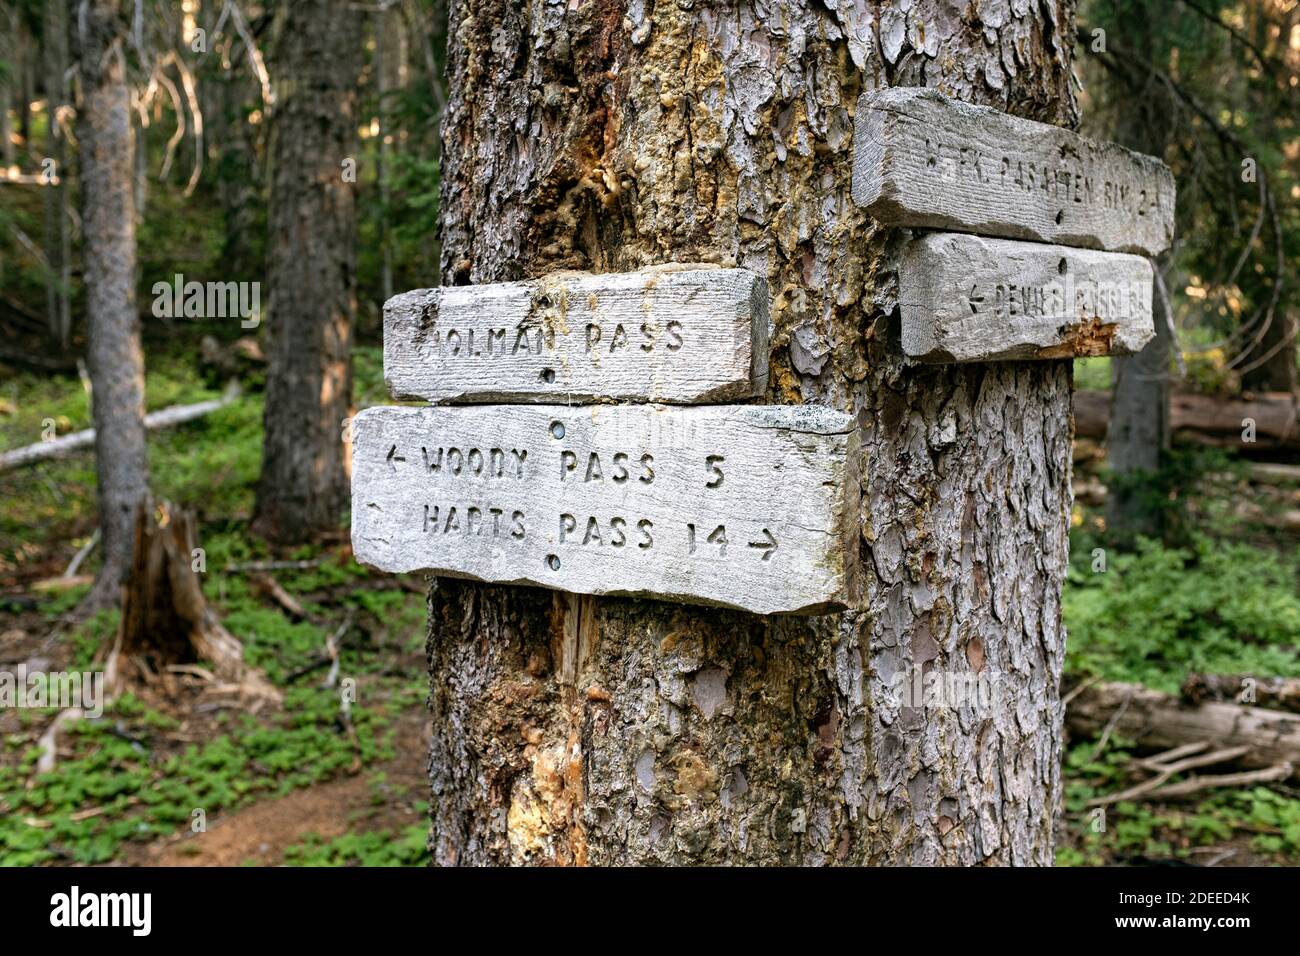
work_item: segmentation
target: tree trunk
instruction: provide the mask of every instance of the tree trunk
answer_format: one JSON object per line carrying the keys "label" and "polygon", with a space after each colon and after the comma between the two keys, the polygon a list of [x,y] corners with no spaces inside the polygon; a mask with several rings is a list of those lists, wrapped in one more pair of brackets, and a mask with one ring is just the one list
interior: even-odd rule
{"label": "tree trunk", "polygon": [[43,70],[48,115],[47,158],[53,159],[58,182],[44,186],[45,218],[45,252],[49,268],[47,279],[47,320],[51,340],[64,349],[68,348],[71,328],[70,291],[70,233],[68,226],[66,150],[62,132],[57,121],[58,110],[67,102],[66,72],[68,59],[66,6],[64,0],[47,0],[44,7]]}
{"label": "tree trunk", "polygon": [[[450,102],[444,129],[444,282],[492,282],[571,268],[613,272],[671,260],[743,265],[769,278],[775,327],[768,403],[818,403],[856,413],[861,429],[863,602],[851,612],[810,618],[772,618],[644,600],[577,597],[547,591],[438,580],[431,591],[428,647],[434,725],[430,843],[436,863],[1051,864],[1059,793],[1061,629],[1058,594],[1066,566],[1070,463],[1069,362],[911,367],[901,357],[884,234],[849,199],[855,99],[867,87],[926,84],[1035,119],[1070,124],[1077,118],[1069,80],[1073,4],[982,3],[980,24],[942,0],[917,0],[905,14],[897,4],[533,3],[524,11],[498,0],[461,0],[450,9]],[[995,706],[902,706],[895,679],[914,670],[996,680]]]}
{"label": "tree trunk", "polygon": [[223,211],[224,233],[222,259],[231,276],[252,280],[262,275],[263,259],[261,254],[267,224],[259,219],[259,210],[265,209],[265,171],[259,159],[258,125],[249,122],[249,108],[262,108],[257,101],[259,89],[250,64],[250,55],[241,38],[237,35],[223,39],[203,60],[200,89],[208,101],[204,107],[209,155],[215,162],[218,197]]}
{"label": "tree trunk", "polygon": [[144,368],[134,291],[136,258],[134,209],[132,204],[133,150],[131,120],[123,51],[125,28],[117,0],[88,0],[78,20],[77,41],[82,100],[78,115],[83,210],[84,270],[89,331],[88,366],[93,386],[93,413],[103,564],[94,590],[87,600],[91,608],[115,600],[132,557],[134,517],[147,492],[147,467],[144,420]]}
{"label": "tree trunk", "polygon": [[1163,531],[1163,514],[1160,502],[1150,493],[1151,480],[1159,472],[1164,454],[1170,443],[1169,410],[1169,377],[1171,341],[1167,324],[1157,305],[1154,338],[1135,356],[1112,357],[1112,402],[1106,439],[1108,462],[1114,476],[1106,509],[1107,537],[1128,546],[1136,535],[1160,538]]}
{"label": "tree trunk", "polygon": [[1293,310],[1284,305],[1279,307],[1258,343],[1251,350],[1243,365],[1242,386],[1246,390],[1296,392],[1298,375],[1296,358],[1297,318]]}
{"label": "tree trunk", "polygon": [[[1155,336],[1136,356],[1117,356],[1111,359],[1113,399],[1106,442],[1109,463],[1114,475],[1107,500],[1106,525],[1107,538],[1127,546],[1136,535],[1159,537],[1163,531],[1163,510],[1150,490],[1151,479],[1160,469],[1170,442],[1169,404],[1172,339],[1160,296],[1153,293]],[[1126,74],[1123,82],[1115,81],[1115,139],[1125,147],[1162,157],[1173,134],[1173,119],[1178,115],[1169,93],[1148,70]],[[1164,20],[1177,15],[1167,4],[1157,8],[1145,3],[1106,25],[1122,35],[1143,63],[1158,63],[1157,45],[1164,42]],[[1158,273],[1169,257],[1167,253],[1152,264]]]}
{"label": "tree trunk", "polygon": [[390,181],[391,154],[393,150],[388,141],[395,133],[395,127],[391,120],[393,92],[401,89],[400,72],[400,19],[396,11],[385,8],[376,12],[373,23],[375,42],[375,49],[373,65],[376,81],[379,140],[377,148],[377,178],[380,194],[380,219],[378,233],[380,252],[380,290],[383,303],[393,296],[393,257],[387,221],[391,198]]}
{"label": "tree trunk", "polygon": [[264,423],[263,465],[257,495],[256,528],[277,542],[297,542],[323,531],[337,530],[349,496],[349,446],[343,441],[345,420],[350,416],[352,388],[350,352],[356,305],[354,184],[345,180],[345,161],[356,161],[357,84],[361,52],[361,17],[356,5],[340,0],[302,0],[282,7],[276,113],[273,119],[268,269],[271,322]]}
{"label": "tree trunk", "polygon": [[5,3],[0,8],[0,22],[4,22],[0,34],[0,161],[6,169],[16,164],[17,155],[12,137],[13,132],[10,111],[13,100],[13,88],[17,86],[15,57],[17,53],[18,19],[17,9]]}

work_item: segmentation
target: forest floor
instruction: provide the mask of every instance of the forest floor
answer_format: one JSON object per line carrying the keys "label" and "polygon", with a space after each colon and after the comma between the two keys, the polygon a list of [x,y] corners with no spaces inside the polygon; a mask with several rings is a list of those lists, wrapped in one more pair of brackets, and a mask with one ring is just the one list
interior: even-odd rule
{"label": "forest floor", "polygon": [[[99,719],[73,722],[60,731],[54,770],[38,773],[39,743],[59,711],[50,707],[0,708],[0,865],[422,865],[427,863],[427,700],[423,579],[372,573],[353,562],[345,531],[316,545],[276,554],[248,531],[260,455],[262,403],[254,371],[240,400],[202,420],[149,435],[153,494],[196,510],[200,522],[206,596],[252,662],[283,693],[283,705],[252,713],[195,680],[120,696]],[[1069,631],[1068,678],[1139,681],[1172,693],[1188,672],[1300,676],[1300,563],[1293,538],[1240,516],[1240,502],[1261,499],[1226,456],[1196,453],[1161,494],[1169,503],[1174,545],[1146,543],[1132,553],[1110,553],[1105,574],[1093,570],[1105,534],[1098,507],[1076,504],[1063,609]],[[1285,784],[1213,791],[1186,802],[1121,802],[1110,807],[1101,830],[1086,802],[1132,784],[1133,741],[1069,740],[1064,771],[1067,791],[1057,861],[1068,866],[1157,862],[1192,865],[1300,865],[1300,790]],[[61,576],[95,530],[94,462],[86,452],[0,475],[0,670],[93,671],[118,624],[115,611],[72,625],[67,615],[85,592],[95,555],[70,582]],[[0,450],[34,443],[51,422],[59,434],[89,426],[88,400],[76,375],[20,373],[0,378]],[[223,383],[194,363],[196,351],[152,346],[148,353],[148,410],[217,397]],[[362,347],[354,360],[358,407],[386,401],[378,348]],[[341,632],[340,676],[355,679],[356,701],[344,715],[337,686],[327,686],[326,641]],[[302,607],[293,614],[257,584],[266,573]],[[248,565],[269,560],[302,562],[303,566],[260,571]]]}

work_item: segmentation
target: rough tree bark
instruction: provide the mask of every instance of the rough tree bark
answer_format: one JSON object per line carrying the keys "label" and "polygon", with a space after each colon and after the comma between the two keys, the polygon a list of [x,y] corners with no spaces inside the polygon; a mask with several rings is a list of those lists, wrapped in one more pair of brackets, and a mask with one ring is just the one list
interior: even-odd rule
{"label": "rough tree bark", "polygon": [[268,259],[270,339],[264,422],[263,464],[257,494],[255,526],[265,537],[282,542],[301,541],[319,532],[337,530],[349,496],[349,447],[344,440],[344,425],[351,412],[352,378],[350,355],[356,304],[354,183],[345,179],[345,160],[356,161],[357,85],[361,54],[361,16],[358,6],[342,0],[304,0],[282,6],[271,152],[271,187]]}
{"label": "rough tree bark", "polygon": [[134,294],[136,253],[133,189],[133,141],[123,47],[126,25],[117,0],[90,0],[82,6],[75,33],[82,100],[77,116],[83,213],[84,269],[89,337],[87,363],[93,387],[93,413],[103,564],[87,608],[118,600],[120,585],[131,563],[135,512],[148,492],[144,416],[144,373],[139,320]]}
{"label": "rough tree bark", "polygon": [[[867,580],[862,606],[843,615],[781,619],[632,599],[595,599],[437,579],[430,592],[429,657],[433,714],[431,846],[437,864],[555,863],[1050,864],[1059,794],[1061,627],[1058,597],[1066,564],[1070,463],[1070,363],[1061,361],[919,368],[901,360],[889,263],[890,238],[850,202],[852,108],[865,87],[922,84],[1035,119],[1070,125],[1078,119],[1069,79],[1074,12],[1071,0],[992,0],[973,6],[918,0],[908,10],[876,3],[556,3],[461,0],[449,13],[451,99],[444,129],[443,279],[450,284],[507,280],[568,268],[613,272],[671,260],[734,263],[769,277],[775,329],[768,402],[814,402],[854,412],[861,424],[863,504],[860,547]],[[997,677],[998,699],[991,709],[900,706],[890,682],[912,668]]]}

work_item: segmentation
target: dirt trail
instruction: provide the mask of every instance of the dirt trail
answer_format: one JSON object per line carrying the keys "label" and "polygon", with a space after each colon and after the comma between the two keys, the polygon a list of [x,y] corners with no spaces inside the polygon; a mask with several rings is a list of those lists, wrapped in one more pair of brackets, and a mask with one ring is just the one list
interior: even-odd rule
{"label": "dirt trail", "polygon": [[[430,737],[427,712],[422,705],[399,719],[395,740],[396,758],[352,776],[342,777],[271,800],[265,800],[236,811],[209,818],[207,832],[195,834],[185,832],[154,843],[124,850],[117,862],[139,866],[238,866],[250,860],[267,867],[282,864],[285,848],[302,842],[311,833],[328,840],[350,832],[395,831],[423,820],[412,805],[426,797],[428,781],[425,771]],[[380,771],[387,776],[379,791],[388,797],[376,805],[373,779]]]}

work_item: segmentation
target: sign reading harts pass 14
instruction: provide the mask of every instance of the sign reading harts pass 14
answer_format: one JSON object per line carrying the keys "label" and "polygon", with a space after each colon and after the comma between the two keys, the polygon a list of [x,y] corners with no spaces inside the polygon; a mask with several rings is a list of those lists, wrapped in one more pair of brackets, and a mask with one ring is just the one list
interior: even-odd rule
{"label": "sign reading harts pass 14", "polygon": [[849,415],[813,406],[721,406],[678,409],[626,406],[570,406],[373,407],[359,414],[353,424],[353,548],[358,561],[392,572],[424,570],[490,582],[532,584],[586,594],[643,595],[771,613],[813,613],[847,606],[854,581],[857,437]]}
{"label": "sign reading harts pass 14", "polygon": [[675,265],[616,274],[557,273],[538,280],[418,290],[392,297],[385,305],[385,375],[393,397],[446,402],[486,401],[567,402],[597,399],[683,403],[725,400],[760,395],[766,385],[768,353],[768,291],[765,279],[744,269]]}

